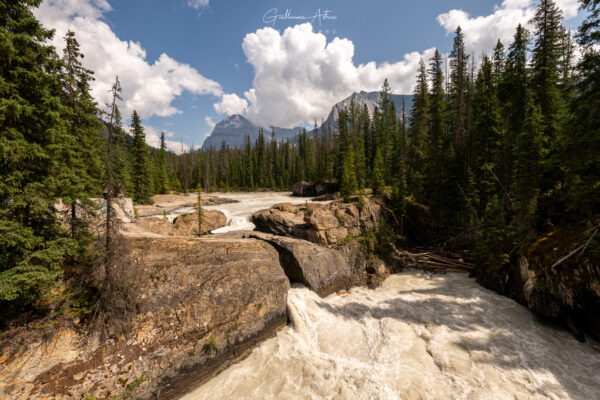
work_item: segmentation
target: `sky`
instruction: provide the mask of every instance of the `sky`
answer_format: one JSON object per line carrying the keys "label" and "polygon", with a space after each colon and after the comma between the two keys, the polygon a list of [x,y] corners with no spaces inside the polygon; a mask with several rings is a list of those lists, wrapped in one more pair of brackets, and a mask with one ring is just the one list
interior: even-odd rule
{"label": "sky", "polygon": [[[387,77],[395,93],[407,94],[413,91],[419,58],[429,59],[437,47],[443,55],[451,50],[453,33],[459,24],[464,31],[467,49],[477,59],[488,53],[499,38],[508,47],[518,22],[527,25],[534,13],[537,0],[437,0],[419,1],[397,0],[143,0],[45,0],[34,13],[46,27],[57,30],[52,43],[62,55],[64,36],[69,29],[74,31],[84,54],[83,64],[96,73],[91,92],[101,108],[107,109],[110,88],[117,74],[123,89],[120,109],[127,118],[135,109],[141,116],[149,145],[158,146],[160,131],[165,132],[169,148],[177,152],[201,145],[216,123],[229,115],[242,114],[254,123],[264,126],[294,127],[326,118],[333,105],[358,90],[375,91]],[[583,17],[576,0],[556,0],[563,11],[566,26],[576,29]]]}

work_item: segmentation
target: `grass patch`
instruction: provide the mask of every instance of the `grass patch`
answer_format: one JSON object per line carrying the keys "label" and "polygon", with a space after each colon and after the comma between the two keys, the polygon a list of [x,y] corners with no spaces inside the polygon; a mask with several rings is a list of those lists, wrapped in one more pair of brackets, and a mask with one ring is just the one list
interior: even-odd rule
{"label": "grass patch", "polygon": [[134,393],[138,386],[147,381],[151,380],[152,379],[148,376],[142,376],[137,378],[127,385],[126,384],[126,388],[124,392],[118,395],[110,397],[110,400],[124,400],[130,398]]}
{"label": "grass patch", "polygon": [[209,354],[215,352],[219,349],[220,346],[215,336],[211,335],[203,346],[202,348],[204,352]]}

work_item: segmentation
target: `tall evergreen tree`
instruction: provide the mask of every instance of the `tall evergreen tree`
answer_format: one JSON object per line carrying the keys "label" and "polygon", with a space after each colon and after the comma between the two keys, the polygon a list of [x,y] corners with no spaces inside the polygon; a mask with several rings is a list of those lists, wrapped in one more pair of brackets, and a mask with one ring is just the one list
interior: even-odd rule
{"label": "tall evergreen tree", "polygon": [[450,94],[451,117],[450,119],[454,136],[455,147],[459,148],[459,145],[464,145],[465,138],[467,110],[468,83],[469,79],[468,62],[469,57],[466,53],[464,42],[464,35],[460,26],[456,29],[452,52],[450,55],[450,66],[451,70],[449,96]]}
{"label": "tall evergreen tree", "polygon": [[535,220],[535,214],[538,200],[540,183],[540,169],[542,161],[543,141],[543,120],[541,112],[541,107],[535,104],[533,99],[533,95],[528,93],[526,100],[526,107],[525,111],[526,119],[520,132],[517,138],[516,155],[516,168],[515,186],[516,208],[517,218],[516,222],[517,230],[522,234],[527,234],[533,229]]}
{"label": "tall evergreen tree", "polygon": [[144,128],[142,127],[140,118],[135,109],[132,116],[131,131],[133,136],[132,151],[132,156],[133,160],[132,165],[133,169],[132,174],[134,200],[139,203],[147,203],[151,194],[151,184],[149,172],[148,153],[147,145],[145,141],[145,135]]}
{"label": "tall evergreen tree", "polygon": [[72,237],[80,239],[87,234],[85,218],[79,217],[93,213],[93,206],[89,199],[90,194],[99,194],[101,173],[100,152],[102,141],[100,131],[99,111],[89,92],[89,83],[92,79],[93,72],[83,67],[80,60],[84,57],[79,48],[79,44],[72,31],[68,31],[64,38],[65,42],[62,73],[63,101],[66,105],[64,109],[64,118],[67,122],[67,128],[72,142],[72,146],[63,146],[62,158],[68,168],[62,169],[60,187],[62,200],[71,205],[71,211],[69,215]]}
{"label": "tall evergreen tree", "polygon": [[164,132],[161,132],[160,141],[160,147],[158,157],[157,173],[158,193],[163,194],[168,192],[170,186],[166,158],[166,148],[165,137]]}
{"label": "tall evergreen tree", "polygon": [[441,189],[443,169],[443,144],[445,132],[445,106],[444,75],[442,69],[442,58],[437,48],[434,55],[430,62],[430,68],[429,72],[432,83],[430,98],[430,115],[431,121],[429,129],[429,145],[427,148],[427,170],[428,182],[426,191],[431,199],[430,203],[435,214],[439,209],[441,198]]}
{"label": "tall evergreen tree", "polygon": [[544,134],[547,147],[556,138],[558,131],[558,121],[560,109],[560,92],[559,88],[560,72],[560,59],[562,51],[562,42],[564,29],[562,25],[562,12],[553,0],[540,0],[536,13],[532,21],[534,25],[535,45],[532,52],[531,62],[532,66],[532,85],[536,102],[540,107]]}
{"label": "tall evergreen tree", "polygon": [[112,169],[112,153],[111,155],[113,137],[112,136],[114,127],[113,124],[116,118],[117,106],[117,100],[121,100],[120,94],[121,88],[118,77],[117,76],[111,90],[111,96],[112,98],[108,129],[106,172],[105,197],[106,201],[106,225],[105,236],[106,250],[109,255],[111,251],[112,227],[112,200],[114,195],[113,192]]}
{"label": "tall evergreen tree", "polygon": [[358,185],[356,175],[354,159],[354,153],[351,147],[346,152],[344,160],[343,171],[340,184],[340,193],[345,200],[346,200],[358,190]]}
{"label": "tall evergreen tree", "polygon": [[560,158],[564,164],[567,171],[567,185],[566,190],[570,213],[576,216],[589,218],[600,210],[600,120],[600,55],[600,0],[582,0],[582,6],[588,10],[588,15],[581,25],[577,35],[579,43],[583,51],[582,57],[577,66],[577,75],[576,94],[571,106],[570,128],[565,136]]}
{"label": "tall evergreen tree", "polygon": [[411,191],[418,197],[422,197],[423,193],[425,163],[427,148],[429,141],[428,135],[429,121],[429,92],[427,78],[427,71],[423,59],[421,59],[417,76],[417,82],[414,93],[410,123],[409,150],[408,154],[411,167],[408,174],[408,184]]}
{"label": "tall evergreen tree", "polygon": [[52,39],[52,31],[44,29],[32,14],[32,8],[40,5],[40,0],[18,0],[0,3],[0,93],[0,133],[0,262],[0,326],[8,318],[23,310],[36,306],[41,292],[51,284],[60,273],[60,262],[77,245],[66,237],[58,225],[55,206],[59,186],[57,177],[66,167],[61,156],[65,151],[64,147],[73,145],[73,137],[67,132],[59,89],[57,56],[52,47],[46,44]]}

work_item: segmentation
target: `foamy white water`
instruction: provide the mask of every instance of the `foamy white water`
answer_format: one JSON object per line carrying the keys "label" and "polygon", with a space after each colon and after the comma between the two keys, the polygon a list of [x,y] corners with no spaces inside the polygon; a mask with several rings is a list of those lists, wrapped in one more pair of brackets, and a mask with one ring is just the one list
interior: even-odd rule
{"label": "foamy white water", "polygon": [[257,192],[237,193],[210,193],[217,196],[236,200],[240,203],[233,203],[209,206],[203,208],[218,210],[224,213],[228,222],[227,226],[213,230],[212,233],[221,233],[239,230],[253,230],[256,226],[249,220],[252,214],[260,210],[267,209],[275,204],[287,202],[293,204],[303,204],[311,198],[297,197],[292,196],[291,192]]}
{"label": "foamy white water", "polygon": [[577,342],[568,332],[541,324],[529,310],[513,301],[482,288],[473,280],[461,274],[437,275],[430,278],[414,272],[390,276],[379,289],[355,288],[351,294],[335,295],[322,299],[308,289],[296,286],[288,293],[288,309],[292,323],[255,349],[250,356],[226,370],[182,398],[186,400],[209,399],[511,399],[600,399],[600,355],[591,345]]}

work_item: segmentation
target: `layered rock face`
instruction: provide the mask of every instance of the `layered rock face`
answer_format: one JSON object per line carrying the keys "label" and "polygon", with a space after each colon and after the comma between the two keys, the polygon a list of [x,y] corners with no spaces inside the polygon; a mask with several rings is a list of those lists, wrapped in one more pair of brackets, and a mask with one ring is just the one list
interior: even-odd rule
{"label": "layered rock face", "polygon": [[360,209],[356,204],[337,201],[327,204],[308,203],[304,205],[278,204],[267,210],[263,210],[254,214],[251,219],[256,226],[257,231],[246,235],[267,241],[279,250],[281,263],[292,282],[300,282],[322,295],[357,285],[377,286],[389,273],[388,269],[378,258],[368,259],[362,244],[357,239],[368,233],[377,231],[381,219],[384,215],[384,208],[377,202],[368,199]]}
{"label": "layered rock face", "polygon": [[341,253],[333,249],[326,248],[304,240],[272,235],[258,232],[251,232],[246,237],[259,239],[273,245],[279,253],[280,263],[291,282],[301,283],[321,296],[325,296],[341,289],[348,289],[353,284],[353,273],[348,262]]}
{"label": "layered rock face", "polygon": [[306,205],[293,205],[286,203],[275,205],[271,209],[260,211],[254,214],[251,219],[256,226],[256,230],[267,233],[302,238],[321,245],[331,245],[338,244],[346,239],[355,238],[369,230],[376,230],[383,214],[382,206],[372,201],[368,201],[360,210],[355,204],[336,201],[326,205],[314,203]]}
{"label": "layered rock face", "polygon": [[[159,235],[174,236],[198,236],[199,232],[198,225],[198,217],[197,213],[190,213],[177,216],[172,223],[163,217],[146,217],[137,219],[134,223],[134,227],[129,227],[128,231],[133,231],[134,228],[141,232],[148,232]],[[227,225],[227,218],[223,213],[217,210],[203,210],[202,234],[206,234],[214,230]]]}
{"label": "layered rock face", "polygon": [[27,345],[3,346],[0,356],[0,398],[21,399],[81,399],[88,395],[99,399],[119,395],[141,399],[174,397],[209,376],[218,368],[224,367],[241,356],[258,341],[272,334],[287,322],[286,303],[289,281],[279,263],[279,253],[264,241],[248,239],[203,239],[161,238],[131,240],[130,258],[135,269],[139,309],[126,337],[101,342],[98,335],[65,328],[50,337]]}
{"label": "layered rock face", "polygon": [[551,232],[536,239],[522,250],[522,254],[515,256],[509,265],[493,268],[480,268],[477,279],[480,284],[501,294],[512,298],[526,306],[539,315],[564,323],[578,340],[584,340],[584,331],[600,341],[600,264],[588,260],[577,259],[576,255],[560,264],[552,267],[564,254],[568,254],[574,243],[584,242],[586,236],[578,232]]}

